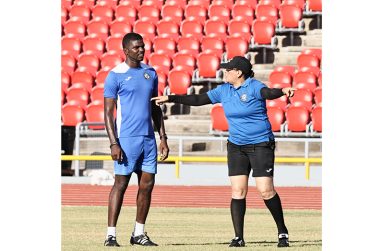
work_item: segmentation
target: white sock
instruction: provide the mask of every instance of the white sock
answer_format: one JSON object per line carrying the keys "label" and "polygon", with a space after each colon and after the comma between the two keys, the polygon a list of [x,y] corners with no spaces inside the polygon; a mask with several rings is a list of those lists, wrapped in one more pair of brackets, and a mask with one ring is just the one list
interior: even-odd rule
{"label": "white sock", "polygon": [[144,228],[145,224],[142,224],[137,222],[135,223],[134,232],[134,236],[138,236],[144,234]]}
{"label": "white sock", "polygon": [[116,237],[116,227],[107,227],[107,233],[106,237],[109,237],[107,236],[111,235],[115,237]]}

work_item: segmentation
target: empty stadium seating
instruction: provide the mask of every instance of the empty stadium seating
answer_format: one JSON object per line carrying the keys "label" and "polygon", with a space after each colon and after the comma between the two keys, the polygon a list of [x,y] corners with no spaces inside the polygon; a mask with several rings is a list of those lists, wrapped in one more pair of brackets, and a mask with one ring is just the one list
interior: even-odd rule
{"label": "empty stadium seating", "polygon": [[311,127],[311,132],[322,132],[322,108],[321,106],[317,106],[313,108],[311,115],[312,124]]}
{"label": "empty stadium seating", "polygon": [[291,87],[292,85],[292,79],[290,74],[286,72],[278,71],[273,71],[269,76],[269,87],[272,88],[280,88]]}
{"label": "empty stadium seating", "polygon": [[201,52],[197,57],[197,63],[198,69],[195,74],[195,81],[201,81],[206,80],[215,81],[219,81],[219,79],[217,75],[217,71],[219,67],[220,63],[220,59],[216,54],[204,52]]}
{"label": "empty stadium seating", "polygon": [[64,36],[61,40],[61,45],[62,51],[61,51],[63,55],[70,55],[74,57],[77,57],[79,54],[81,50],[82,46],[80,39],[73,37]]}
{"label": "empty stadium seating", "polygon": [[289,132],[308,132],[308,128],[310,120],[310,115],[308,110],[304,107],[298,107],[290,106],[286,111],[286,127],[285,131],[288,133]]}
{"label": "empty stadium seating", "polygon": [[[104,106],[101,104],[90,104],[85,108],[85,112],[86,122],[89,123],[104,123]],[[96,130],[100,130],[105,128],[105,126],[91,125],[87,126],[91,129]]]}
{"label": "empty stadium seating", "polygon": [[99,58],[95,55],[91,54],[85,54],[83,53],[79,55],[77,63],[77,67],[79,71],[86,71],[90,73],[94,76],[95,76],[100,66],[100,62]]}
{"label": "empty stadium seating", "polygon": [[293,87],[297,88],[298,89],[309,89],[310,91],[314,91],[314,90],[317,86],[317,79],[315,75],[313,73],[309,72],[303,72],[299,71],[294,75],[293,82]]}
{"label": "empty stadium seating", "polygon": [[169,92],[172,94],[182,95],[191,93],[191,78],[190,74],[186,72],[181,70],[174,69],[169,72],[168,77]]}
{"label": "empty stadium seating", "polygon": [[137,10],[134,6],[130,5],[119,5],[116,7],[115,14],[115,21],[121,22],[125,22],[126,24],[133,25],[137,18]]}
{"label": "empty stadium seating", "polygon": [[101,20],[94,19],[96,20],[91,20],[87,25],[87,32],[88,36],[100,38],[104,40],[108,38],[109,34],[109,27],[108,23],[104,20],[100,19]]}
{"label": "empty stadium seating", "polygon": [[286,96],[285,95],[281,97],[276,99],[270,100],[266,100],[266,105],[267,109],[273,107],[277,107],[281,109],[285,112],[286,110],[288,105],[288,101]]}
{"label": "empty stadium seating", "polygon": [[168,4],[168,0],[165,5],[162,7],[161,11],[161,15],[164,20],[170,20],[178,24],[180,24],[183,19],[184,15],[183,7],[177,4],[177,5]]}
{"label": "empty stadium seating", "polygon": [[89,102],[89,94],[87,90],[83,88],[71,87],[67,90],[66,97],[67,103],[73,105],[77,105],[79,106],[83,109],[87,108],[86,107]]}
{"label": "empty stadium seating", "polygon": [[188,53],[177,53],[173,56],[172,61],[173,68],[178,68],[178,69],[182,68],[185,71],[192,75],[194,70],[196,67],[196,61],[194,56]]}
{"label": "empty stadium seating", "polygon": [[212,127],[212,131],[216,130],[221,131],[228,131],[228,123],[226,118],[224,112],[223,108],[221,104],[216,104],[212,106],[211,113],[210,112]]}
{"label": "empty stadium seating", "polygon": [[78,105],[74,105],[66,104],[62,106],[61,116],[62,120],[62,124],[65,126],[76,126],[76,125],[84,120],[84,110]]}
{"label": "empty stadium seating", "polygon": [[283,125],[285,121],[285,116],[284,112],[281,108],[277,107],[268,107],[267,109],[267,113],[269,120],[271,124],[271,128],[273,132],[279,132],[283,131]]}
{"label": "empty stadium seating", "polygon": [[295,107],[304,107],[307,111],[311,111],[312,110],[313,100],[313,95],[311,90],[307,89],[299,89],[295,91],[294,96],[290,98],[290,107],[294,106]]}
{"label": "empty stadium seating", "polygon": [[162,20],[157,23],[156,28],[158,37],[162,37],[171,38],[176,41],[179,37],[179,25],[175,22],[172,20]]}
{"label": "empty stadium seating", "polygon": [[98,57],[100,57],[105,51],[105,43],[103,39],[95,37],[85,37],[83,41],[82,42],[82,49],[84,54],[90,54],[95,55]]}
{"label": "empty stadium seating", "polygon": [[239,37],[228,37],[226,40],[225,47],[225,51],[223,55],[223,61],[226,61],[231,59],[236,56],[244,56],[248,58],[249,60],[250,56],[247,53],[249,49],[249,45],[245,38]]}

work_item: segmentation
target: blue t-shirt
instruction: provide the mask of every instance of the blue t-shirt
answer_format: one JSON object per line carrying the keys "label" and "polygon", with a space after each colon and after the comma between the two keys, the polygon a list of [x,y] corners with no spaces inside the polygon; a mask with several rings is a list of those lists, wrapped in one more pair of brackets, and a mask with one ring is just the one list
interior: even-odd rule
{"label": "blue t-shirt", "polygon": [[146,64],[141,63],[140,67],[136,68],[130,68],[124,61],[112,69],[106,77],[104,87],[104,97],[117,99],[116,133],[118,138],[123,137],[149,135],[154,135],[151,117],[151,98],[157,96],[158,88],[158,78],[154,69]]}
{"label": "blue t-shirt", "polygon": [[228,121],[229,129],[229,141],[235,144],[239,145],[254,144],[274,140],[274,136],[271,129],[271,125],[268,119],[265,99],[262,98],[260,91],[266,85],[257,80],[249,77],[240,87],[236,88],[227,82],[207,92],[207,94],[213,104],[218,103],[222,103],[225,115]]}

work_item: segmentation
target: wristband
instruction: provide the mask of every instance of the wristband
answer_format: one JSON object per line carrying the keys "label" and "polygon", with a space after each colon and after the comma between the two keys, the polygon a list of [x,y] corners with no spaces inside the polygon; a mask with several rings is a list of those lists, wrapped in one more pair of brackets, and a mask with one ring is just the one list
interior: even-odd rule
{"label": "wristband", "polygon": [[168,138],[166,134],[162,135],[160,135],[160,140],[165,139],[167,140]]}
{"label": "wristband", "polygon": [[118,143],[116,142],[114,142],[110,144],[110,148],[114,145],[118,145]]}

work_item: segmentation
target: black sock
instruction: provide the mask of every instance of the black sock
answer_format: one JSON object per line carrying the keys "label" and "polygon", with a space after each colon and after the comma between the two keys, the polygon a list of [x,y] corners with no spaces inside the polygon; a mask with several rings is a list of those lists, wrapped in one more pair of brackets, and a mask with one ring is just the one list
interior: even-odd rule
{"label": "black sock", "polygon": [[275,196],[268,200],[264,200],[265,204],[271,213],[276,223],[278,230],[278,234],[284,233],[288,233],[288,231],[285,225],[284,220],[282,207],[280,198],[278,194],[276,192]]}
{"label": "black sock", "polygon": [[244,222],[244,218],[246,210],[246,198],[242,199],[233,199],[232,197],[230,209],[231,209],[231,215],[236,237],[239,237],[243,239]]}

